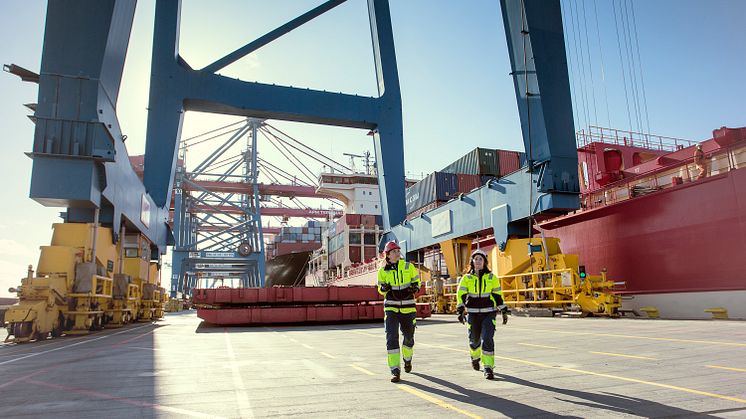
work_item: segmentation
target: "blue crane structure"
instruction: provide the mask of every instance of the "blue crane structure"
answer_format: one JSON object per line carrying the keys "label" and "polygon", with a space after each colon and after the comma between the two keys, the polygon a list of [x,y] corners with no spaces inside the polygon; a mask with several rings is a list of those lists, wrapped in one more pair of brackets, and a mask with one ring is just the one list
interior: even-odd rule
{"label": "blue crane structure", "polygon": [[[84,0],[73,2],[51,0],[48,5],[41,67],[33,153],[33,166],[30,197],[43,205],[66,207],[65,222],[93,222],[112,227],[113,231],[141,232],[152,243],[153,257],[158,258],[175,242],[168,221],[183,115],[188,110],[373,130],[382,200],[389,203],[382,211],[388,228],[405,218],[403,141],[400,92],[388,0],[368,0],[368,8],[379,97],[369,97],[243,81],[215,74],[221,69],[341,4],[346,0],[329,0],[201,69],[193,69],[178,53],[181,0],[157,0],[155,18],[144,178],[141,183],[130,165],[116,113],[116,105],[136,4],[135,0]],[[260,246],[250,246],[250,257],[257,261],[263,257]],[[209,263],[209,257],[199,262]],[[190,264],[198,263],[191,257]]]}
{"label": "blue crane structure", "polygon": [[[571,104],[559,0],[501,0],[501,4],[525,147],[530,160],[525,170],[496,181],[409,222],[405,222],[403,134],[400,88],[388,0],[367,0],[379,96],[369,97],[237,80],[215,72],[347,1],[329,0],[199,70],[191,67],[179,54],[180,0],[158,0],[156,4],[144,178],[141,182],[130,165],[123,135],[116,114],[116,104],[137,1],[133,0],[50,0],[47,10],[33,149],[33,166],[30,197],[43,205],[65,207],[65,222],[102,223],[116,232],[137,230],[151,241],[153,258],[158,258],[175,242],[168,221],[182,122],[186,110],[365,129],[373,131],[382,204],[384,228],[410,252],[450,238],[492,228],[499,243],[504,243],[510,235],[527,235],[532,217],[553,212],[564,212],[578,207],[577,157],[575,153]],[[252,254],[262,249],[252,246]]]}
{"label": "blue crane structure", "polygon": [[491,230],[500,249],[504,251],[509,237],[532,237],[534,219],[565,213],[579,208],[579,186],[572,106],[567,67],[560,2],[541,0],[500,0],[525,150],[528,158],[527,165],[520,171],[491,182],[467,194],[463,194],[444,205],[394,227],[384,239],[397,240],[406,254],[451,239]]}

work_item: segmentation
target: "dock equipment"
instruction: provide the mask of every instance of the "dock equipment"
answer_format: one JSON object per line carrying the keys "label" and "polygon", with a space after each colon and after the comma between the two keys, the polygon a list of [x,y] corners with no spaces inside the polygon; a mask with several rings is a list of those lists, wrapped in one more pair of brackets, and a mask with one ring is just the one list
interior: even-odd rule
{"label": "dock equipment", "polygon": [[[297,323],[365,321],[382,320],[384,316],[383,301],[375,286],[361,286],[339,287],[325,287],[220,288],[196,289],[193,294],[194,304],[198,309],[198,316],[209,323],[220,325],[249,325],[273,323]],[[423,318],[430,317],[431,313],[430,303],[417,304],[417,317]]]}

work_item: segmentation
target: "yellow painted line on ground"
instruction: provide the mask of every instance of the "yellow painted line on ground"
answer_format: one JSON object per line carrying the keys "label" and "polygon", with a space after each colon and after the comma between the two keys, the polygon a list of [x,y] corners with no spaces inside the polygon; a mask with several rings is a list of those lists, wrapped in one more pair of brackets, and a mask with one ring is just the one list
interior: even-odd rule
{"label": "yellow painted line on ground", "polygon": [[336,357],[325,352],[321,352],[319,353],[326,357],[331,359],[335,359]]}
{"label": "yellow painted line on ground", "polygon": [[613,353],[603,352],[593,351],[589,351],[589,353],[599,355],[610,356],[621,357],[638,359],[651,360],[658,360],[655,358],[647,357],[643,356],[639,356],[623,354]]}
{"label": "yellow painted line on ground", "polygon": [[559,347],[544,345],[535,344],[525,343],[516,343],[519,345],[534,347],[544,348],[553,349],[560,349]]}
{"label": "yellow painted line on ground", "polygon": [[308,349],[313,350],[314,348],[307,344],[302,344],[302,346]]}
{"label": "yellow painted line on ground", "polygon": [[375,376],[376,374],[366,369],[353,364],[349,364],[349,366],[363,373],[368,375]]}
{"label": "yellow painted line on ground", "polygon": [[[697,394],[719,399],[732,401],[744,404],[746,404],[746,399],[734,397],[671,385],[650,381],[635,379],[611,374],[599,373],[566,367],[559,367],[537,362],[514,358],[495,355],[495,358],[545,368],[555,369],[579,373],[583,374],[614,379],[641,384],[675,390],[692,394]],[[451,348],[446,346],[419,343],[420,346],[426,346],[455,351],[467,353],[470,351],[462,349]]]}
{"label": "yellow painted line on ground", "polygon": [[443,408],[452,410],[468,417],[476,419],[481,419],[481,416],[472,413],[458,408],[444,401],[431,396],[429,394],[419,391],[407,386],[403,385],[397,385],[398,388],[404,391],[414,395],[439,406]]}
{"label": "yellow painted line on ground", "polygon": [[746,373],[746,369],[744,369],[728,367],[713,365],[707,365],[708,368],[712,368],[728,370],[733,371],[742,372]]}
{"label": "yellow painted line on ground", "polygon": [[576,335],[586,335],[608,337],[613,337],[635,339],[677,342],[692,343],[729,346],[746,347],[746,343],[731,342],[723,341],[692,340],[688,339],[669,338],[644,336],[603,333],[584,332],[564,331],[548,329],[521,328],[515,327],[510,327],[510,329],[529,331],[538,331]]}

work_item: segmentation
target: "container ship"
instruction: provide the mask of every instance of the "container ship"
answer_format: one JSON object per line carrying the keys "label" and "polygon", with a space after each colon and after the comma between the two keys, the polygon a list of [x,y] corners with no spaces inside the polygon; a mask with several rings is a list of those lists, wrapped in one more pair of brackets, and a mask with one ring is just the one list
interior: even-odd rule
{"label": "container ship", "polygon": [[[746,128],[719,128],[709,139],[698,141],[593,126],[578,133],[578,169],[581,191],[581,208],[573,213],[554,218],[537,220],[537,234],[559,238],[563,253],[577,254],[588,272],[605,271],[608,277],[625,284],[615,291],[623,295],[622,310],[637,314],[644,312],[655,313],[667,318],[709,318],[708,310],[726,310],[731,318],[746,318],[746,277],[737,262],[746,252],[746,169]],[[348,213],[324,233],[320,247],[311,254],[305,278],[305,286],[354,285],[374,284],[380,263],[375,246],[383,232],[378,219]],[[407,219],[413,219],[489,181],[525,168],[526,154],[514,151],[476,148],[446,167],[409,186],[406,191]],[[419,265],[443,277],[451,277],[437,248],[424,253]],[[474,245],[489,251],[495,240],[487,235],[474,240]],[[698,144],[702,147],[704,162],[699,169],[693,158]],[[352,189],[361,185],[348,180]],[[365,182],[375,183],[375,177],[369,177]]]}
{"label": "container ship", "polygon": [[[352,175],[322,174],[320,190],[328,194],[336,195],[345,205],[347,213],[335,223],[323,234],[321,247],[312,253],[305,278],[305,286],[338,286],[375,284],[381,261],[376,249],[383,233],[377,177],[373,175]],[[442,170],[432,173],[419,181],[408,179],[405,197],[408,218],[415,217],[483,184],[490,180],[518,170],[525,159],[524,153],[513,151],[482,148],[476,148]],[[429,272],[435,271],[446,275],[447,271],[437,251],[429,251],[418,265],[424,271],[422,277],[429,277]]]}
{"label": "container ship", "polygon": [[[730,318],[746,318],[746,276],[740,262],[746,251],[746,128],[721,128],[714,130],[711,138],[699,142],[596,127],[578,133],[579,178],[581,182],[581,209],[571,214],[541,222],[540,229],[548,236],[559,237],[563,252],[578,254],[589,272],[605,270],[609,277],[626,283],[618,292],[624,295],[623,308],[636,311],[653,311],[667,318],[710,318],[706,311],[725,310]],[[699,165],[694,161],[697,144],[701,145],[703,160]]]}

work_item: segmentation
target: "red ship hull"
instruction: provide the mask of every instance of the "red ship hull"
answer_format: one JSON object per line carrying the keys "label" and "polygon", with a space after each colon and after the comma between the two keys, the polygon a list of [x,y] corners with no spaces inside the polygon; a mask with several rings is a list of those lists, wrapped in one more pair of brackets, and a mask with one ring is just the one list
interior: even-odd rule
{"label": "red ship hull", "polygon": [[728,309],[729,318],[746,318],[746,196],[746,168],[739,167],[710,176],[618,202],[608,204],[544,222],[541,226],[546,236],[558,237],[564,253],[577,254],[589,273],[606,269],[610,279],[627,283],[621,292],[627,296],[624,303],[625,308],[638,309],[651,305],[660,311],[662,317],[677,318],[707,318],[712,316],[704,310],[719,307]]}

